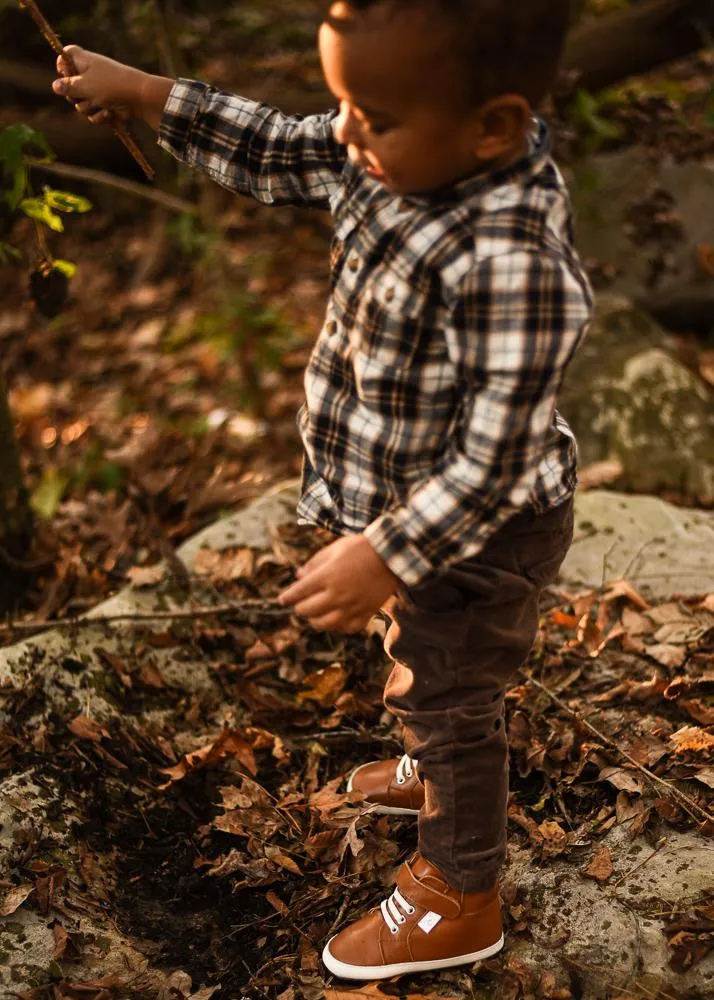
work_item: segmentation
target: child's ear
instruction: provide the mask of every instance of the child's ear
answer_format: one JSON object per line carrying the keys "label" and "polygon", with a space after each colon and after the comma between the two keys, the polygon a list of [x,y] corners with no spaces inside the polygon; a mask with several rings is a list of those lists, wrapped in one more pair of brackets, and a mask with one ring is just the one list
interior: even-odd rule
{"label": "child's ear", "polygon": [[527,100],[519,95],[503,95],[488,102],[479,108],[476,117],[478,132],[476,154],[482,161],[493,161],[511,155],[520,148],[532,117],[532,111]]}

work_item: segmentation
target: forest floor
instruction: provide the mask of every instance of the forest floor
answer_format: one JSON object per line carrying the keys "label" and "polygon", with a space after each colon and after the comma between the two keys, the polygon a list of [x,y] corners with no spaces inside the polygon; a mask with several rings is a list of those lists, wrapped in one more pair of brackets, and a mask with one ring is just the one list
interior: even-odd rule
{"label": "forest floor", "polygon": [[[31,305],[24,271],[0,270],[0,343],[26,476],[38,519],[35,547],[23,566],[5,561],[29,583],[17,615],[28,621],[80,614],[144,575],[200,528],[299,473],[301,454],[294,416],[302,397],[302,374],[325,308],[330,217],[293,209],[265,209],[184,178],[181,191],[202,204],[202,222],[131,197],[84,189],[99,206],[51,241],[56,254],[80,265],[66,309],[50,322]],[[206,660],[225,698],[207,707],[171,684],[136,654],[107,660],[111,698],[122,713],[104,732],[82,715],[48,715],[43,729],[28,725],[44,711],[40,686],[0,691],[11,724],[0,728],[0,775],[33,766],[80,804],[84,892],[92,897],[93,856],[115,856],[121,879],[103,905],[124,932],[143,942],[151,961],[185,969],[217,999],[344,995],[321,987],[317,944],[350,913],[381,900],[395,863],[414,846],[411,825],[368,821],[340,791],[340,776],[367,756],[400,751],[395,732],[382,715],[380,678],[385,665],[378,638],[323,636],[290,621],[255,625],[197,622],[144,632],[144,648],[191,648]],[[588,718],[639,762],[701,803],[714,785],[712,758],[714,639],[712,597],[651,608],[624,585],[618,592],[554,597],[530,665],[508,697],[512,768],[511,833],[543,858],[582,857],[582,846],[617,822],[629,822],[656,847],[668,829],[708,829],[699,813],[649,785],[611,749],[590,745],[592,735],[544,694],[538,680],[565,698],[576,715],[584,705],[603,707]],[[579,109],[580,119],[558,122],[559,149],[565,161],[585,149],[641,141],[658,154],[704,157],[714,150],[711,57],[706,55],[611,106]],[[214,588],[227,598],[270,597],[320,539],[295,530],[276,539],[274,557],[259,563],[245,553],[205,569]],[[413,983],[408,993],[564,1000],[578,995],[575,969],[570,992],[557,992],[548,979],[496,958],[476,974],[453,972]],[[73,962],[84,946],[58,923],[56,967],[30,1000],[89,1000],[140,995],[130,982],[74,987]],[[708,894],[669,914],[673,968],[685,969],[702,960],[714,941],[714,896]],[[48,917],[73,879],[52,868],[41,839],[17,846],[14,871]],[[241,76],[276,74],[276,88],[316,74],[285,42],[280,57],[264,54]],[[226,731],[188,759],[176,734],[209,729],[229,704],[237,706]],[[512,885],[504,888],[510,932],[527,936],[530,904]],[[227,87],[234,79],[225,53],[215,52],[204,73]],[[585,875],[605,885],[612,876],[611,859],[601,852]],[[163,711],[168,721],[159,736],[139,718],[148,707]],[[0,887],[5,913],[22,904],[14,881]],[[692,362],[711,378],[710,358],[702,347]],[[32,230],[20,223],[16,239],[31,248]],[[605,137],[602,121],[623,129]]]}
{"label": "forest floor", "polygon": [[[0,880],[0,913],[12,921],[22,907],[52,923],[54,959],[32,970],[33,988],[17,990],[17,1000],[231,1000],[406,997],[410,1000],[465,997],[502,1000],[678,1000],[706,994],[678,990],[676,981],[704,963],[714,945],[714,888],[682,862],[686,833],[712,837],[714,635],[714,596],[651,605],[623,581],[595,593],[553,592],[545,604],[537,646],[506,697],[510,758],[509,851],[522,850],[544,880],[554,864],[573,892],[588,880],[637,921],[656,923],[670,971],[643,966],[636,950],[623,969],[603,967],[575,931],[573,914],[544,927],[543,902],[507,873],[501,885],[508,944],[504,952],[474,969],[450,970],[349,993],[325,979],[319,955],[328,936],[389,893],[395,866],[415,850],[414,821],[372,816],[344,791],[344,775],[363,761],[401,753],[398,728],[382,708],[382,685],[387,665],[378,628],[352,638],[315,632],[289,614],[239,611],[257,598],[269,603],[321,540],[293,525],[274,530],[269,546],[198,549],[190,574],[182,577],[175,564],[134,574],[135,586],[157,588],[158,606],[233,602],[238,610],[214,618],[195,615],[168,623],[130,623],[119,633],[70,629],[43,651],[41,644],[10,652],[10,676],[0,691],[6,722],[0,729],[0,767],[14,836]],[[167,984],[162,993],[136,960],[101,976],[103,936],[81,928],[87,914],[97,927],[110,922],[154,970],[165,970]],[[668,889],[652,890],[646,869],[669,843],[678,869]],[[552,962],[524,962],[519,944],[558,938]],[[608,839],[619,830],[637,854]],[[39,786],[45,804],[35,813],[32,786]],[[626,948],[607,932],[601,948]]]}

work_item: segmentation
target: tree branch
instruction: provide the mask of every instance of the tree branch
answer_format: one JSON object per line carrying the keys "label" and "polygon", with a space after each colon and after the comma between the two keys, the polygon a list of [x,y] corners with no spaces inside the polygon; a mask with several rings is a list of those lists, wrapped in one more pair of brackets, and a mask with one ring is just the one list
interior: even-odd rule
{"label": "tree branch", "polygon": [[663,64],[682,58],[711,44],[714,33],[714,0],[647,0],[623,11],[585,24],[572,32],[567,43],[562,69],[574,76],[576,86],[589,90],[598,90],[614,84],[625,78],[648,72]]}
{"label": "tree branch", "polygon": [[96,169],[75,166],[55,161],[49,162],[35,158],[27,157],[26,161],[34,169],[67,178],[97,184],[124,192],[150,201],[167,208],[178,212],[196,215],[199,211],[195,204],[170,193]]}
{"label": "tree branch", "polygon": [[102,616],[33,621],[27,622],[8,622],[0,625],[0,635],[38,633],[55,630],[61,631],[74,630],[101,625],[111,625],[121,622],[143,622],[193,620],[228,615],[287,617],[293,613],[292,608],[281,606],[275,602],[258,600],[251,600],[243,602],[234,602],[212,606],[203,606],[190,609],[179,609],[167,612],[139,612]]}

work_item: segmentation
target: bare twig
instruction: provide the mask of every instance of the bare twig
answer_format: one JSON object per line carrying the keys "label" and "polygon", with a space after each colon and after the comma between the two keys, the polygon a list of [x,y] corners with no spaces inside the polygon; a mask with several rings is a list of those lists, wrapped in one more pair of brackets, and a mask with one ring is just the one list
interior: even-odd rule
{"label": "bare twig", "polygon": [[[614,882],[607,886],[609,890],[614,890],[633,874],[648,863],[668,843],[667,838],[663,837],[656,848],[643,860],[639,862],[633,867],[622,875]],[[617,895],[614,891],[612,895]]]}
{"label": "bare twig", "polygon": [[[59,37],[41,12],[35,0],[19,0],[20,7],[25,8],[33,19],[45,39],[56,54],[63,56],[72,75],[77,75],[77,70],[70,56],[64,51],[64,47]],[[124,123],[115,116],[112,116],[111,124],[115,133],[150,180],[154,179],[154,171]]]}
{"label": "bare twig", "polygon": [[528,681],[538,687],[556,704],[564,711],[586,728],[594,735],[613,749],[653,782],[665,788],[668,794],[677,798],[691,816],[698,822],[705,821],[714,824],[714,816],[670,782],[662,778],[642,765],[609,737],[600,731],[578,713],[572,709],[548,688],[526,671],[521,668],[520,672]]}
{"label": "bare twig", "polygon": [[564,956],[563,960],[566,965],[589,972],[595,972],[600,976],[599,980],[600,984],[624,996],[630,996],[634,998],[648,998],[648,1000],[678,1000],[672,994],[665,992],[662,988],[658,988],[656,993],[652,992],[648,987],[639,982],[630,983],[628,986],[620,985],[602,977],[603,972],[612,974],[613,970],[605,966],[582,963],[569,956]]}
{"label": "bare twig", "polygon": [[71,630],[90,627],[97,625],[110,625],[120,622],[141,622],[194,620],[232,614],[237,615],[263,615],[280,617],[292,615],[292,608],[281,606],[274,602],[257,600],[249,600],[242,602],[233,602],[220,605],[165,612],[140,612],[101,616],[27,622],[11,622],[0,624],[0,634],[23,633],[39,633],[51,630]]}
{"label": "bare twig", "polygon": [[76,166],[55,161],[51,162],[38,158],[26,157],[26,161],[32,168],[52,174],[115,189],[153,202],[163,207],[179,212],[194,215],[198,212],[197,206],[191,202],[156,188],[122,178],[101,170]]}

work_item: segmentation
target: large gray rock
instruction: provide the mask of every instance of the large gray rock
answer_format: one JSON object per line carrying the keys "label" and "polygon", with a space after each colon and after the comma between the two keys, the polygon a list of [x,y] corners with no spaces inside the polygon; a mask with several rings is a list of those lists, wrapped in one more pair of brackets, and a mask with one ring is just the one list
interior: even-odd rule
{"label": "large gray rock", "polygon": [[624,469],[616,484],[622,490],[648,494],[671,493],[697,504],[714,504],[714,396],[701,380],[678,359],[661,327],[626,300],[608,295],[599,299],[592,331],[571,364],[559,400],[559,407],[572,426],[579,444],[581,466],[611,460],[619,461]]}
{"label": "large gray rock", "polygon": [[714,162],[692,162],[681,164],[653,157],[651,152],[637,146],[627,150],[590,157],[572,169],[570,178],[576,212],[578,246],[582,254],[614,268],[614,279],[611,289],[636,301],[667,325],[675,329],[697,328],[705,332],[714,330],[714,273],[700,262],[699,248],[714,245]]}
{"label": "large gray rock", "polygon": [[626,495],[618,492],[592,491],[577,495],[574,542],[561,573],[565,583],[579,587],[598,588],[609,581],[625,578],[652,600],[667,600],[674,594],[697,596],[714,592],[714,513],[676,507],[655,497]]}
{"label": "large gray rock", "polygon": [[[573,967],[578,969],[581,1000],[603,1000],[617,992],[632,991],[632,996],[681,995],[704,1000],[714,992],[714,953],[682,975],[671,970],[661,914],[704,889],[711,881],[712,844],[694,833],[667,830],[667,844],[643,866],[651,847],[641,838],[632,839],[625,822],[591,844],[586,831],[574,857],[537,863],[533,851],[512,845],[504,879],[516,884],[531,905],[530,940],[515,936],[508,943],[505,961],[519,961],[537,972],[551,969],[556,985],[567,986]],[[658,561],[656,570],[677,566],[688,538],[702,557],[697,579],[704,590],[714,581],[714,523],[704,517],[698,534],[685,535],[685,515],[654,499],[590,493],[578,497],[578,534],[583,534],[565,574],[568,581],[599,583],[605,553],[633,562],[619,547],[630,544],[637,525],[650,524],[636,546],[656,535],[671,562]],[[19,683],[37,676],[52,703],[65,713],[68,697],[96,720],[108,719],[116,710],[102,695],[99,663],[94,651],[99,639],[104,648],[121,654],[127,628],[96,623],[74,635],[51,633],[0,652],[0,681]],[[0,859],[27,825],[51,830],[46,850],[69,870],[76,864],[78,845],[72,835],[72,812],[63,801],[62,820],[56,824],[57,798],[52,787],[29,771],[0,782]],[[0,921],[0,997],[20,992],[46,980],[55,945],[48,920],[27,906]],[[158,970],[101,913],[82,917],[78,929],[98,945],[95,962],[83,965],[84,974],[137,973],[148,996],[163,1000],[190,993],[190,977],[182,970]],[[293,520],[297,488],[296,484],[207,529],[178,551],[189,570],[201,547],[270,546],[272,528]],[[221,694],[198,655],[178,660],[175,652],[159,665],[173,683],[208,698]],[[167,598],[150,590],[129,590],[94,610],[95,615],[167,609]],[[602,887],[583,875],[595,847],[609,847],[615,871],[615,885]],[[115,878],[113,857],[96,859],[109,890]],[[63,663],[67,654],[84,659],[84,671],[68,671]],[[681,581],[673,567],[667,584],[681,592]],[[190,995],[195,1000],[211,997],[211,985]],[[202,734],[186,731],[187,748]],[[651,503],[657,516],[644,510]]]}
{"label": "large gray rock", "polygon": [[686,974],[674,974],[669,966],[671,956],[658,915],[668,906],[676,908],[683,898],[693,897],[710,887],[714,852],[712,844],[696,834],[676,833],[656,852],[642,837],[631,837],[626,823],[614,826],[597,844],[598,849],[608,848],[613,865],[612,887],[581,876],[593,852],[584,853],[581,864],[554,859],[545,867],[533,867],[531,852],[510,848],[507,877],[516,881],[522,895],[530,900],[533,913],[529,924],[532,940],[517,939],[513,952],[530,965],[551,970],[559,983],[567,984],[562,968],[571,961],[586,984],[582,996],[596,1000],[632,990],[632,997],[680,996],[707,997],[714,995],[714,956]]}

